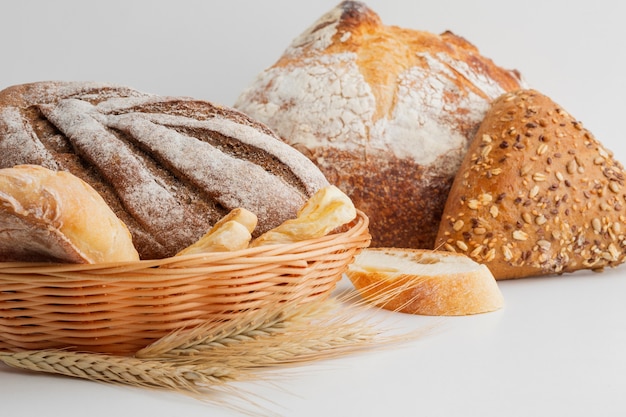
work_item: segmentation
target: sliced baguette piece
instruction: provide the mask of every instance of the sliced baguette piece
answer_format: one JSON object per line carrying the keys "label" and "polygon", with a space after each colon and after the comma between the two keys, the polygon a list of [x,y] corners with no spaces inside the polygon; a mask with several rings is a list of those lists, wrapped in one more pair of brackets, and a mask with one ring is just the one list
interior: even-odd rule
{"label": "sliced baguette piece", "polygon": [[494,311],[504,307],[504,300],[496,281],[487,267],[477,263],[465,255],[442,251],[396,248],[369,248],[362,251],[348,268],[347,276],[364,299],[384,309],[413,314],[436,316],[448,316],[469,315]]}

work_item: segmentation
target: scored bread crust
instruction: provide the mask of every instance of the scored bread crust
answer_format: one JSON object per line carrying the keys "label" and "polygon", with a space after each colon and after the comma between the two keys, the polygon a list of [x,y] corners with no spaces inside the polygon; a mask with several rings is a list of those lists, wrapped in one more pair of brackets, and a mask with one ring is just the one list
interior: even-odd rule
{"label": "scored bread crust", "polygon": [[115,213],[128,227],[142,259],[166,258],[194,243],[221,218],[235,208],[242,207],[258,216],[257,236],[293,217],[308,198],[328,183],[321,171],[306,157],[283,142],[264,125],[233,109],[189,97],[167,97],[144,93],[123,86],[86,82],[40,82],[10,87],[0,92],[0,169],[21,164],[37,164],[56,171],[69,171],[89,184],[100,193]]}
{"label": "scored bread crust", "polygon": [[277,62],[258,75],[257,79],[238,97],[234,107],[267,124],[285,140],[313,160],[332,183],[342,189],[369,218],[373,246],[433,248],[437,228],[450,185],[465,152],[469,139],[475,131],[491,100],[508,90],[519,88],[522,82],[518,73],[500,68],[464,39],[449,32],[440,35],[385,25],[376,13],[360,2],[345,1],[315,22],[311,27],[294,40]]}
{"label": "scored bread crust", "polygon": [[356,257],[354,263],[349,266],[346,274],[363,297],[373,303],[388,310],[421,315],[468,315],[494,311],[503,307],[504,300],[493,276],[485,266],[476,263],[466,256],[450,252],[413,249],[389,248],[368,248]]}
{"label": "scored bread crust", "polygon": [[505,94],[496,100],[482,123],[461,167],[450,192],[437,237],[437,247],[466,254],[476,261],[488,265],[496,280],[572,272],[582,269],[600,270],[604,267],[618,265],[624,261],[626,240],[624,174],[623,166],[583,125],[547,96],[535,90],[521,90]]}
{"label": "scored bread crust", "polygon": [[0,169],[0,261],[59,262],[80,263],[127,262],[139,260],[139,256],[133,245],[131,236],[125,225],[118,219],[98,193],[82,180],[67,172],[55,172],[39,166],[29,165],[23,165],[10,168]]}

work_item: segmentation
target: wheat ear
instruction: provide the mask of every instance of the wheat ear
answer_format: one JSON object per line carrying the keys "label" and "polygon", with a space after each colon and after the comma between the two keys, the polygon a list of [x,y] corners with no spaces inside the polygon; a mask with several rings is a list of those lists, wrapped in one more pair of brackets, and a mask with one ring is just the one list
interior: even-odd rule
{"label": "wheat ear", "polygon": [[384,336],[379,326],[375,325],[368,314],[372,312],[372,308],[361,304],[349,305],[335,298],[325,300],[287,306],[282,306],[280,314],[263,311],[252,312],[237,319],[217,324],[208,323],[189,330],[179,331],[165,337],[138,352],[135,356],[146,359],[155,359],[184,364],[217,362],[239,369],[253,369],[268,367],[284,366],[332,358],[367,349],[379,348],[389,344],[415,338],[416,334],[396,336]]}
{"label": "wheat ear", "polygon": [[396,336],[385,336],[378,323],[371,321],[371,309],[359,303],[348,304],[333,298],[301,304],[277,304],[274,310],[264,309],[250,311],[234,319],[202,325],[192,329],[176,331],[141,350],[133,357],[127,357],[56,350],[13,352],[0,352],[0,361],[17,368],[63,375],[96,381],[141,387],[167,389],[206,399],[206,393],[229,392],[250,403],[250,397],[232,389],[229,382],[259,379],[258,369],[271,367],[279,369],[295,364],[330,358],[386,346],[419,337],[424,330]]}
{"label": "wheat ear", "polygon": [[0,352],[0,360],[10,366],[22,369],[63,375],[95,381],[153,388],[162,388],[198,392],[198,387],[220,384],[235,379],[241,374],[240,370],[214,364],[195,365],[191,366],[173,364],[166,362],[108,355],[52,350],[13,352]]}

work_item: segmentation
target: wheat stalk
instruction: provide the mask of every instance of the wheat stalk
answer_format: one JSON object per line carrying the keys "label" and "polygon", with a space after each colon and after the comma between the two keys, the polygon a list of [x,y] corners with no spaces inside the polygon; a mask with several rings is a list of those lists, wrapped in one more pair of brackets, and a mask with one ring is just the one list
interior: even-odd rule
{"label": "wheat stalk", "polygon": [[335,301],[328,300],[323,302],[311,302],[304,305],[284,309],[280,315],[272,315],[266,319],[263,314],[255,320],[250,321],[248,326],[223,324],[214,329],[209,325],[200,326],[194,329],[175,333],[137,352],[137,357],[172,361],[178,363],[200,363],[208,361],[218,361],[229,366],[248,369],[306,362],[334,357],[384,343],[380,330],[376,329],[368,319],[357,320],[353,319],[362,311],[355,307],[350,308]]}
{"label": "wheat stalk", "polygon": [[18,352],[0,352],[0,360],[11,367],[35,371],[57,374],[96,381],[152,388],[167,388],[192,392],[198,392],[198,387],[222,384],[227,381],[234,380],[241,374],[238,370],[214,363],[190,366],[174,364],[162,361],[141,359],[109,355],[53,350],[38,350]]}
{"label": "wheat stalk", "polygon": [[252,376],[251,370],[263,367],[284,365],[334,357],[390,342],[382,337],[379,329],[366,318],[356,318],[360,310],[343,304],[336,299],[331,298],[321,301],[314,301],[302,304],[298,302],[279,304],[273,309],[259,309],[245,313],[234,319],[204,324],[194,328],[175,332],[138,351],[134,357],[127,357],[59,350],[42,350],[18,352],[0,352],[0,361],[18,368],[64,375],[93,380],[138,386],[168,388],[194,392],[198,386],[215,384],[244,379]]}
{"label": "wheat stalk", "polygon": [[291,302],[279,304],[273,308],[257,309],[242,313],[235,318],[213,322],[207,322],[193,328],[176,331],[160,339],[137,352],[135,356],[142,358],[174,357],[180,355],[190,356],[213,349],[230,348],[235,345],[270,338],[274,339],[285,333],[291,333],[299,326],[327,316],[338,309],[337,301],[331,298],[326,300],[301,303],[297,299]]}
{"label": "wheat stalk", "polygon": [[269,336],[285,330],[285,323],[288,319],[283,311],[257,310],[241,314],[236,318],[217,321],[210,321],[190,329],[181,329],[163,337],[137,352],[135,356],[145,358],[157,357],[166,352],[177,351],[183,351],[189,354],[193,354],[200,348],[208,346],[223,346],[263,336]]}
{"label": "wheat stalk", "polygon": [[355,295],[350,295],[342,301],[335,298],[304,303],[285,303],[275,305],[273,309],[259,309],[250,311],[230,320],[207,323],[191,329],[177,331],[138,351],[134,357],[128,357],[57,350],[46,350],[15,352],[0,352],[0,361],[10,366],[27,370],[51,373],[90,380],[132,386],[172,390],[205,399],[207,393],[229,392],[252,404],[251,397],[229,387],[230,382],[263,378],[257,371],[261,368],[282,368],[296,364],[337,357],[418,337],[423,332],[387,337],[366,312],[372,309],[358,303],[349,304],[344,301]]}
{"label": "wheat stalk", "polygon": [[[129,357],[54,350],[37,350],[18,352],[0,352],[0,362],[16,368],[32,371],[56,374],[99,382],[145,388],[170,390],[192,396],[203,401],[212,401],[220,405],[224,405],[243,414],[257,416],[262,415],[267,416],[276,415],[255,400],[255,394],[228,386],[229,382],[255,378],[254,375],[242,369],[237,369],[216,363],[179,364],[165,361],[140,359]],[[218,393],[229,394],[238,399],[238,403],[210,396]]]}

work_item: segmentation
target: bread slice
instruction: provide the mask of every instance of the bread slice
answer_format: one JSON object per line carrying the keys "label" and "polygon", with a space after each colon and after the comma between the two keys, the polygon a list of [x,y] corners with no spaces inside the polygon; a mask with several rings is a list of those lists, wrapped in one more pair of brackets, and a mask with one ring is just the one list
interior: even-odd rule
{"label": "bread slice", "polygon": [[103,199],[91,186],[72,174],[62,171],[57,172],[35,165],[21,165],[11,168],[0,169],[0,261],[12,261],[82,263],[95,263],[133,261],[139,261],[139,256],[133,245],[130,233],[123,222],[119,220]]}
{"label": "bread slice", "polygon": [[365,299],[385,309],[407,313],[425,315],[447,315],[451,316],[476,314],[494,311],[503,307],[504,299],[494,278],[488,268],[473,261],[467,256],[450,252],[413,249],[389,248],[368,248],[361,252],[348,268],[347,275],[357,289]]}
{"label": "bread slice", "polygon": [[505,94],[493,103],[470,146],[449,194],[436,240],[437,247],[466,254],[478,262],[486,264],[497,279],[517,278],[576,271],[582,269],[600,270],[605,267],[618,265],[624,261],[626,241],[624,174],[623,167],[603,145],[579,122],[548,97],[535,90],[522,90]]}

